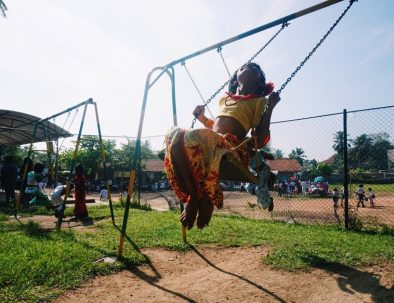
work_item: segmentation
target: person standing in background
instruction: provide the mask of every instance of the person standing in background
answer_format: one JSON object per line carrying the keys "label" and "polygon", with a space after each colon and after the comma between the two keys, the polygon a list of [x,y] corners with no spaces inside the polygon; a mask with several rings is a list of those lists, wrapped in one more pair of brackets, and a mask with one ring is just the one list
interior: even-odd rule
{"label": "person standing in background", "polygon": [[10,202],[11,200],[11,205],[15,205],[16,200],[15,197],[15,190],[17,181],[18,171],[18,170],[15,164],[15,158],[10,155],[6,155],[8,156],[4,156],[3,162],[3,166],[1,168],[1,184],[5,191],[6,202],[5,205],[6,207],[10,206]]}
{"label": "person standing in background", "polygon": [[77,220],[84,219],[88,218],[88,211],[86,205],[86,180],[83,174],[84,172],[83,166],[80,164],[75,167],[75,169],[76,175],[74,179],[75,185],[75,200],[74,213],[75,217],[72,219]]}

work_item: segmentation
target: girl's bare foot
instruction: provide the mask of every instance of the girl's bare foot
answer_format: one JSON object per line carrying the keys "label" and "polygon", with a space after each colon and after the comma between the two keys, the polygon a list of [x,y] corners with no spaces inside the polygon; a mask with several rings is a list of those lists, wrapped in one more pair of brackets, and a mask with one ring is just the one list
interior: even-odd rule
{"label": "girl's bare foot", "polygon": [[214,207],[213,203],[210,201],[208,197],[204,196],[204,197],[201,202],[199,208],[197,222],[197,227],[201,229],[207,226],[209,223],[211,219]]}
{"label": "girl's bare foot", "polygon": [[189,199],[191,200],[187,203],[186,203],[184,211],[181,213],[180,220],[183,225],[189,229],[191,229],[195,223],[198,210],[199,206],[198,199]]}

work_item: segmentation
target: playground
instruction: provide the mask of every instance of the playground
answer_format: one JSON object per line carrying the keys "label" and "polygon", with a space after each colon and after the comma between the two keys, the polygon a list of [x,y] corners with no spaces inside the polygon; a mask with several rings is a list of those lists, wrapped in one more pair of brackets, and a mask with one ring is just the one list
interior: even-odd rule
{"label": "playground", "polygon": [[[153,8],[117,4],[112,7],[118,14],[117,22],[110,18],[110,25],[86,17],[84,10],[91,11],[91,6],[79,3],[77,9],[84,22],[69,35],[79,37],[71,42],[60,30],[56,37],[39,26],[31,29],[31,40],[38,39],[32,33],[38,32],[63,52],[54,59],[43,53],[38,56],[56,62],[56,72],[47,72],[43,88],[32,81],[41,71],[33,64],[47,62],[28,57],[29,67],[37,73],[28,77],[38,91],[56,91],[60,97],[36,96],[31,89],[32,100],[42,100],[46,103],[0,110],[0,153],[2,157],[0,221],[0,302],[14,303],[129,302],[355,302],[382,303],[394,301],[394,151],[392,121],[393,106],[347,110],[346,99],[358,100],[372,93],[373,79],[367,86],[358,81],[367,71],[378,80],[371,63],[390,52],[392,42],[385,40],[387,48],[354,61],[348,54],[341,61],[342,43],[349,51],[360,27],[335,37],[340,27],[348,30],[354,19],[356,0],[327,0],[267,22],[267,18],[279,8],[276,4],[262,13],[264,24],[147,70],[146,66],[189,50],[180,46],[170,51],[166,49],[175,30],[166,30],[172,4]],[[244,16],[233,10],[226,23],[212,26],[211,15],[199,14],[196,6],[195,14],[205,19],[179,22],[183,43],[188,44],[191,27],[202,27],[188,47],[197,48],[195,42],[229,22],[233,16],[240,22]],[[54,21],[71,29],[79,18],[68,8],[47,3]],[[151,20],[169,14],[159,31],[142,22],[132,24],[133,32],[121,33],[135,11]],[[76,97],[83,101],[43,118],[49,107]],[[373,28],[363,43],[373,46],[383,30]],[[230,45],[251,36],[255,38],[251,44],[231,50]],[[344,111],[310,117],[318,107]],[[283,120],[272,122],[271,117],[277,105],[282,106]],[[147,73],[143,94],[139,95],[131,84],[142,86],[141,73]],[[4,1],[0,0],[0,15],[12,18]],[[189,87],[195,89],[199,105],[190,102]],[[335,52],[322,50],[329,40],[339,49]],[[347,90],[335,78],[353,79]],[[220,108],[215,118],[209,106],[217,102]],[[305,112],[304,118],[289,118],[291,113]],[[169,34],[168,40],[157,39],[156,32]],[[150,99],[171,101],[147,106]],[[132,53],[127,45],[145,46]],[[307,185],[320,186],[321,191],[308,190]],[[97,48],[89,39],[102,41]],[[237,31],[251,24],[237,24]],[[263,32],[268,35],[261,39],[254,35]],[[79,48],[85,50],[82,58],[77,56]],[[80,65],[89,70],[92,74],[81,72]],[[92,97],[84,97],[87,92],[98,93]],[[140,104],[126,98],[141,98]],[[134,115],[140,105],[139,121]],[[8,28],[8,35],[20,37]],[[156,138],[162,144],[150,146]],[[167,81],[166,93],[161,78]],[[267,56],[259,66],[262,53]],[[324,20],[320,25],[317,11]],[[204,89],[211,91],[206,99]]]}

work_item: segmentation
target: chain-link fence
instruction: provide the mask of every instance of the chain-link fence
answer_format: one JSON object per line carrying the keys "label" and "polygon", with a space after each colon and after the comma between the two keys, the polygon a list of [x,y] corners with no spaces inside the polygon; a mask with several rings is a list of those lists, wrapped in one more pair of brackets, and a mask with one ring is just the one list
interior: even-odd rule
{"label": "chain-link fence", "polygon": [[[271,192],[274,202],[274,211],[263,210],[258,204],[253,184],[222,180],[220,184],[224,194],[224,207],[216,212],[234,214],[257,219],[270,219],[291,222],[319,223],[360,224],[373,224],[377,226],[394,225],[394,118],[394,106],[387,107],[344,112],[292,120],[273,122],[271,126],[271,141],[268,148],[275,156],[275,160],[267,160],[272,171],[278,175]],[[157,182],[139,193],[141,201],[159,208],[179,208],[179,202],[165,181],[156,178]]]}

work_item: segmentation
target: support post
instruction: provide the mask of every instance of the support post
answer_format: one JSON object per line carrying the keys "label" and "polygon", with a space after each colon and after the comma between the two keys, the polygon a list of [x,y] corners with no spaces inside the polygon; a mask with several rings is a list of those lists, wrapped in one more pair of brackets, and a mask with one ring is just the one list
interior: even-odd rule
{"label": "support post", "polygon": [[[137,165],[137,163],[140,157],[141,147],[141,138],[144,119],[147,100],[149,90],[156,81],[165,73],[169,75],[171,82],[174,79],[173,74],[170,73],[166,67],[156,67],[149,73],[146,79],[144,94],[140,116],[139,125],[136,141],[135,152],[133,158],[132,166],[130,172],[130,178],[128,192],[123,219],[120,238],[119,242],[118,253],[118,257],[121,258],[123,253],[124,243],[126,232],[131,202],[131,198],[134,191],[134,183]],[[157,77],[151,82],[150,80],[153,73],[159,70],[161,71]],[[175,98],[173,95],[173,102],[175,102]],[[174,83],[172,88],[175,90]],[[176,114],[174,117],[176,118]]]}
{"label": "support post", "polygon": [[94,101],[93,103],[95,110],[96,120],[98,132],[100,148],[100,153],[101,159],[103,166],[103,171],[106,188],[108,192],[108,198],[110,209],[112,224],[115,225],[115,220],[112,201],[110,185],[108,179],[106,164],[104,146],[103,148],[103,143],[100,124],[99,119],[97,105]]}
{"label": "support post", "polygon": [[348,152],[347,131],[347,111],[345,108],[343,111],[343,137],[344,135],[343,144],[343,158],[344,164],[343,162],[344,168],[343,166],[344,172],[344,178],[343,182],[345,203],[345,209],[344,213],[345,219],[345,228],[348,229],[349,227],[349,190],[348,185],[349,187],[349,180],[348,159]]}

